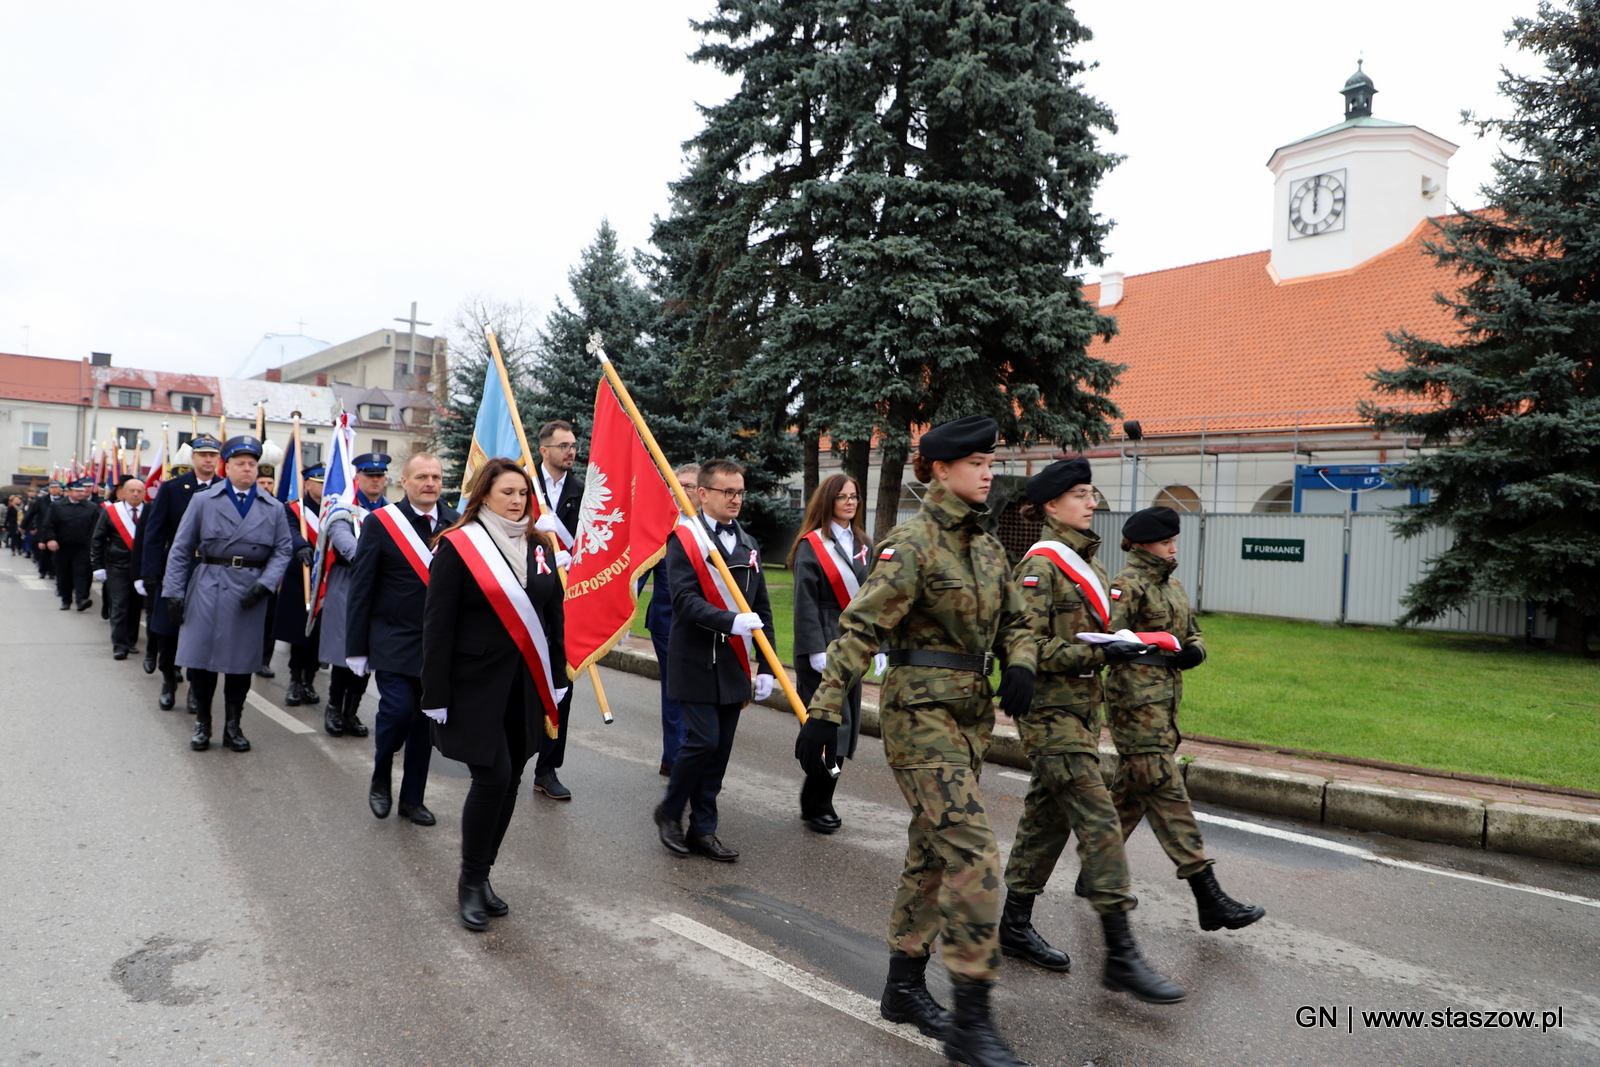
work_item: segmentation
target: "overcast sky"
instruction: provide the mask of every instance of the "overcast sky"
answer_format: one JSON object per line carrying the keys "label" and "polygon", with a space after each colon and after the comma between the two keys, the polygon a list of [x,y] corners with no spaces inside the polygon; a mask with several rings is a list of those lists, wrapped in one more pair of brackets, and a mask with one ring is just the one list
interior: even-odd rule
{"label": "overcast sky", "polygon": [[[119,365],[231,375],[265,333],[300,333],[336,343],[387,325],[416,299],[421,317],[443,324],[474,293],[549,309],[580,249],[607,216],[628,246],[644,245],[699,118],[694,104],[724,98],[730,83],[685,58],[697,41],[687,22],[710,11],[713,0],[618,0],[577,4],[329,0],[253,3],[0,0],[0,350],[74,359],[109,350]],[[1505,114],[1495,89],[1501,63],[1528,70],[1529,58],[1505,50],[1502,34],[1535,0],[1397,0],[1294,4],[1275,0],[1080,0],[1075,9],[1096,35],[1083,54],[1099,62],[1083,84],[1116,112],[1121,129],[1108,145],[1129,158],[1100,188],[1101,212],[1115,221],[1107,267],[1136,273],[1268,247],[1272,149],[1341,120],[1340,87],[1364,55],[1380,118],[1414,123],[1461,145],[1448,175],[1451,198],[1475,207],[1494,149],[1459,124],[1460,110]]]}

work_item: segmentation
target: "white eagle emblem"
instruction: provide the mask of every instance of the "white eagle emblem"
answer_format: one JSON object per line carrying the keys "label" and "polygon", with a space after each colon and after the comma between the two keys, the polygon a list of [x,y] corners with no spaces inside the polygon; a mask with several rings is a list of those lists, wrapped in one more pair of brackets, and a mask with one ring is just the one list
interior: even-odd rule
{"label": "white eagle emblem", "polygon": [[586,468],[584,493],[581,501],[573,552],[573,564],[580,563],[587,556],[608,551],[613,535],[611,526],[626,519],[625,512],[620,509],[604,511],[613,495],[604,473],[592,461]]}

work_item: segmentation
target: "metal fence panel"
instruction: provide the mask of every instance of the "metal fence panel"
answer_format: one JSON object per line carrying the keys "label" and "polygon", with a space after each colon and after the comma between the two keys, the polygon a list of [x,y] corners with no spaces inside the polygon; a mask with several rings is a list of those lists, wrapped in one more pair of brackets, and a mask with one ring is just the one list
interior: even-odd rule
{"label": "metal fence panel", "polygon": [[[1204,610],[1334,622],[1340,614],[1344,557],[1344,516],[1287,514],[1211,514],[1206,517],[1203,585],[1201,603]],[[1245,558],[1245,540],[1256,542],[1291,542],[1303,548],[1298,560]]]}

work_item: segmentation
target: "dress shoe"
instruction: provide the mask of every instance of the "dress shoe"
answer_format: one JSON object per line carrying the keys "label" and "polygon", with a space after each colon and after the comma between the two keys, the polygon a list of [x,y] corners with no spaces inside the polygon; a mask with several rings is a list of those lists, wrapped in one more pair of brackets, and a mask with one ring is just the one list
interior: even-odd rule
{"label": "dress shoe", "polygon": [[369,805],[374,815],[380,819],[386,818],[390,813],[392,805],[391,785],[388,781],[373,780],[369,788]]}
{"label": "dress shoe", "polygon": [[174,679],[164,678],[158,700],[158,707],[162,710],[172,710],[175,706],[175,699],[176,683]]}
{"label": "dress shoe", "polygon": [[571,791],[560,782],[554,770],[535,777],[534,782],[535,790],[554,800],[569,801],[573,798]]}
{"label": "dress shoe", "polygon": [[669,761],[661,761],[659,768],[659,774],[664,777],[670,777],[672,768],[672,763]]}
{"label": "dress shoe", "polygon": [[690,850],[698,853],[718,862],[733,862],[738,858],[739,852],[723,845],[714,833],[704,835],[689,835],[685,839]]}
{"label": "dress shoe", "polygon": [[76,610],[80,612],[87,610],[93,606],[93,599],[86,599],[77,603]]}
{"label": "dress shoe", "polygon": [[122,661],[127,659],[129,654],[127,650],[123,649],[114,651],[113,656],[114,660]]}
{"label": "dress shoe", "polygon": [[223,747],[232,751],[240,753],[251,751],[251,744],[242,733],[240,726],[243,703],[225,705],[225,721],[223,735]]}
{"label": "dress shoe", "polygon": [[71,603],[70,599],[65,599],[61,601],[59,610],[66,611],[71,609]]}
{"label": "dress shoe", "polygon": [[155,648],[147,648],[142,664],[144,672],[148,675],[155,672],[157,665],[157,654]]}
{"label": "dress shoe", "polygon": [[484,884],[484,892],[485,910],[490,917],[503,917],[509,913],[509,905],[495,893],[487,879]]}
{"label": "dress shoe", "polygon": [[276,671],[269,665],[264,663],[261,667],[256,670],[255,674],[266,679],[271,679],[276,677]]}
{"label": "dress shoe", "polygon": [[486,883],[471,885],[458,883],[458,899],[460,920],[466,929],[476,932],[481,932],[487,929],[489,916],[485,895]]}
{"label": "dress shoe", "polygon": [[433,813],[422,804],[412,805],[400,801],[398,808],[400,817],[408,819],[418,826],[434,826],[437,820]]}
{"label": "dress shoe", "polygon": [[681,825],[665,813],[663,806],[659,805],[652,814],[658,827],[658,835],[663,845],[672,853],[682,856],[690,854]]}
{"label": "dress shoe", "polygon": [[812,817],[802,819],[807,828],[819,834],[830,835],[842,827],[842,821],[836,814],[826,813]]}

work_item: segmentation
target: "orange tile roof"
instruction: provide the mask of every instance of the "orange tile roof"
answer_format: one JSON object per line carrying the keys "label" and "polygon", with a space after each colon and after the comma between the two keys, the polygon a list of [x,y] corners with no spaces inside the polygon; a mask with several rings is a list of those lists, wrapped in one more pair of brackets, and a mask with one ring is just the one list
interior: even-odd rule
{"label": "orange tile roof", "polygon": [[[1405,241],[1349,270],[1276,282],[1265,251],[1127,277],[1121,302],[1104,311],[1117,317],[1120,333],[1109,342],[1096,342],[1089,353],[1127,366],[1111,395],[1128,419],[1140,420],[1146,435],[1198,432],[1203,416],[1208,432],[1359,425],[1356,402],[1376,396],[1365,376],[1378,366],[1395,367],[1403,361],[1386,340],[1386,334],[1404,328],[1425,337],[1445,339],[1458,328],[1448,310],[1433,300],[1436,291],[1456,288],[1455,274],[1439,268],[1421,244],[1438,232],[1425,220]],[[1088,284],[1084,294],[1091,304],[1098,301],[1099,284]]]}
{"label": "orange tile roof", "polygon": [[11,354],[0,354],[0,396],[7,399],[53,403],[89,405],[94,388],[85,362]]}

